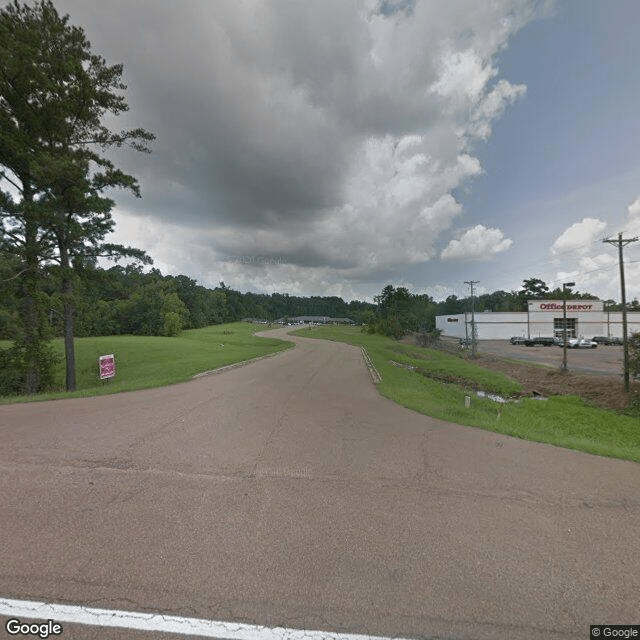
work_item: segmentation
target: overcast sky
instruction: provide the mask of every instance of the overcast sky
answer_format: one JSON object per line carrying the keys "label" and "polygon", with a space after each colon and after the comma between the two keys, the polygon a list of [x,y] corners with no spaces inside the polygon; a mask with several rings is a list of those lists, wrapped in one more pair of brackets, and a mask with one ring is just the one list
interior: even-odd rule
{"label": "overcast sky", "polygon": [[[640,3],[635,0],[495,0],[184,0],[54,0],[57,8],[86,30],[94,52],[123,65],[130,111],[113,122],[114,128],[143,127],[158,136],[150,156],[125,150],[116,155],[117,164],[140,179],[142,200],[115,191],[115,240],[147,250],[163,274],[185,274],[212,288],[221,281],[242,291],[338,296],[370,300],[388,283],[439,298],[468,295],[466,280],[478,280],[478,292],[519,289],[524,278],[540,277],[553,287],[569,280],[600,297],[620,299],[616,247],[602,242],[604,237],[640,234]],[[640,297],[640,241],[626,248],[628,298]]]}

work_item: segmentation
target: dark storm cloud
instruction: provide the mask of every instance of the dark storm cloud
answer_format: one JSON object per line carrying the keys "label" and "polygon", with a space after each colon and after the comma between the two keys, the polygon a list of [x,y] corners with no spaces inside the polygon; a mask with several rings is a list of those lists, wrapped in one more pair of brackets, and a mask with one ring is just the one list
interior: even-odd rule
{"label": "dark storm cloud", "polygon": [[[131,211],[152,211],[156,217],[174,222],[177,214],[186,224],[219,220],[244,227],[282,225],[321,218],[326,210],[344,203],[343,189],[352,150],[369,134],[402,134],[425,126],[426,108],[422,94],[411,88],[421,68],[407,68],[391,86],[375,84],[376,71],[370,57],[371,41],[361,14],[363,4],[328,1],[316,4],[311,12],[307,4],[277,1],[270,4],[227,2],[190,2],[179,5],[157,1],[128,3],[120,0],[99,4],[62,0],[59,8],[72,14],[72,21],[84,24],[97,52],[103,53],[109,61],[124,62],[131,111],[126,117],[132,126],[143,126],[158,135],[151,155],[133,161],[144,176],[144,201],[131,203]],[[405,12],[410,3],[382,3],[379,14]],[[404,96],[397,98],[404,84]]]}
{"label": "dark storm cloud", "polygon": [[381,14],[386,16],[393,15],[400,12],[408,15],[412,13],[415,7],[415,0],[381,0],[380,3],[379,10]]}
{"label": "dark storm cloud", "polygon": [[[312,216],[312,212],[340,204],[351,134],[340,130],[328,106],[307,100],[313,86],[326,86],[336,66],[341,67],[349,53],[335,45],[343,35],[340,30],[316,51],[299,23],[295,5],[282,12],[286,19],[275,21],[276,12],[264,9],[260,16],[252,16],[249,5],[191,2],[183,4],[110,2],[92,6],[70,0],[60,3],[61,10],[71,12],[73,21],[84,24],[96,50],[115,62],[124,60],[131,124],[149,129],[158,135],[151,157],[136,160],[143,172],[152,174],[155,185],[178,184],[198,194],[198,205],[183,212],[188,219],[201,215],[244,225],[273,224],[274,212],[280,221]],[[176,213],[175,203],[160,198],[153,202],[154,213],[171,220]],[[327,27],[335,25],[327,4],[323,13]],[[307,29],[313,30],[315,16],[309,15]],[[152,190],[145,188],[146,199]]]}
{"label": "dark storm cloud", "polygon": [[[225,256],[262,256],[272,261],[266,268],[287,266],[298,279],[295,286],[341,278],[341,272],[356,280],[397,265],[414,264],[433,258],[433,240],[449,228],[461,209],[449,193],[481,170],[468,149],[478,130],[487,137],[490,123],[517,94],[508,82],[489,100],[489,82],[498,72],[491,66],[495,55],[519,26],[502,18],[526,12],[530,0],[507,0],[480,8],[476,0],[453,0],[442,5],[411,0],[324,0],[312,3],[283,0],[190,0],[182,4],[159,0],[57,0],[57,7],[86,29],[94,50],[112,63],[124,63],[130,112],[118,119],[117,128],[144,127],[157,135],[152,155],[118,154],[118,164],[139,178],[143,200],[118,200],[128,214],[172,226],[165,241],[157,229],[153,249],[159,255],[165,246],[172,266],[196,254],[224,261]],[[180,228],[184,229],[183,247],[178,237]]]}

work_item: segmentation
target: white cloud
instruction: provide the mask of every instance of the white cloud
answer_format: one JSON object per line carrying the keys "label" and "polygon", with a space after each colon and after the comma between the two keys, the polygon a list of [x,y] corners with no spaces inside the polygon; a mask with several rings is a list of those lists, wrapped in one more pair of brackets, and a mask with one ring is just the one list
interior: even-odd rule
{"label": "white cloud", "polygon": [[526,93],[526,86],[521,84],[519,85],[513,85],[502,78],[495,86],[478,104],[473,113],[471,120],[470,132],[476,137],[486,140],[491,135],[491,122],[495,119],[502,115],[506,108],[517,99]]}
{"label": "white cloud", "polygon": [[640,237],[640,196],[626,208],[628,213],[627,218],[623,226],[620,230],[625,238],[634,237]]}
{"label": "white cloud", "polygon": [[628,206],[627,209],[630,218],[635,218],[640,216],[640,196],[635,201]]}
{"label": "white cloud", "polygon": [[553,256],[557,256],[561,254],[572,253],[578,256],[585,256],[592,251],[592,246],[596,241],[602,237],[602,233],[606,227],[607,223],[596,218],[584,218],[581,222],[575,223],[565,230],[555,241],[552,246],[550,251]]}
{"label": "white cloud", "polygon": [[450,101],[453,108],[460,106],[469,106],[478,102],[488,82],[497,74],[497,70],[485,61],[476,50],[470,49],[462,51],[445,51],[440,55],[438,78],[431,86],[430,90]]}
{"label": "white cloud", "polygon": [[462,259],[466,260],[479,259],[488,259],[496,254],[506,250],[510,247],[513,241],[505,237],[501,230],[493,228],[487,228],[482,225],[476,225],[476,226],[464,232],[459,239],[455,239],[451,240],[448,246],[442,251],[441,256],[444,259]]}
{"label": "white cloud", "polygon": [[[556,239],[550,250],[551,258],[557,269],[552,287],[567,280],[575,281],[577,290],[593,293],[604,299],[620,300],[619,264],[617,246],[602,243],[607,223],[597,218],[584,218],[569,227]],[[640,283],[640,250],[637,242],[626,246],[624,252],[627,299],[640,296],[640,290],[637,283]],[[627,207],[627,218],[622,225],[621,231],[625,237],[640,235],[640,197]],[[615,238],[618,234],[608,234]]]}

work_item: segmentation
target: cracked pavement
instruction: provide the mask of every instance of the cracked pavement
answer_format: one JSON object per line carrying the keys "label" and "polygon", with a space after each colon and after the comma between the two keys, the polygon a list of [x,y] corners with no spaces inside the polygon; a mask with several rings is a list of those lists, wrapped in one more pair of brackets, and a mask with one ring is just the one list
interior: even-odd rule
{"label": "cracked pavement", "polygon": [[[542,640],[588,637],[589,624],[640,623],[640,466],[442,422],[407,410],[378,395],[358,347],[289,336],[296,348],[244,366],[169,387],[93,398],[0,406],[0,538],[3,552],[0,570],[0,597],[283,627],[411,638]],[[171,635],[64,624],[63,638],[171,638]],[[268,334],[285,338],[286,328]]]}

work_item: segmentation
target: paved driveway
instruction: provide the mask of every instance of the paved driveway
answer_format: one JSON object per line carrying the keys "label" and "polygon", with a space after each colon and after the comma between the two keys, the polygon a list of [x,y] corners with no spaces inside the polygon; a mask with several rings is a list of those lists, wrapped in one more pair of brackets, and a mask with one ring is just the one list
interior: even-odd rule
{"label": "paved driveway", "polygon": [[[567,365],[570,371],[622,376],[623,368],[623,351],[622,346],[606,345],[600,345],[595,349],[567,349]],[[511,345],[508,340],[480,340],[478,347],[479,352],[494,355],[548,365],[560,369],[564,356],[562,348],[555,346],[547,347],[543,346],[527,347],[523,345]]]}
{"label": "paved driveway", "polygon": [[[589,623],[640,623],[640,465],[592,456],[441,422],[405,409],[378,395],[357,348],[341,344],[295,337],[296,348],[244,367],[165,388],[103,397],[0,407],[0,539],[2,543],[0,597],[73,604],[277,626],[421,638],[540,640],[589,637]],[[61,638],[149,638],[153,635],[71,626]]]}

